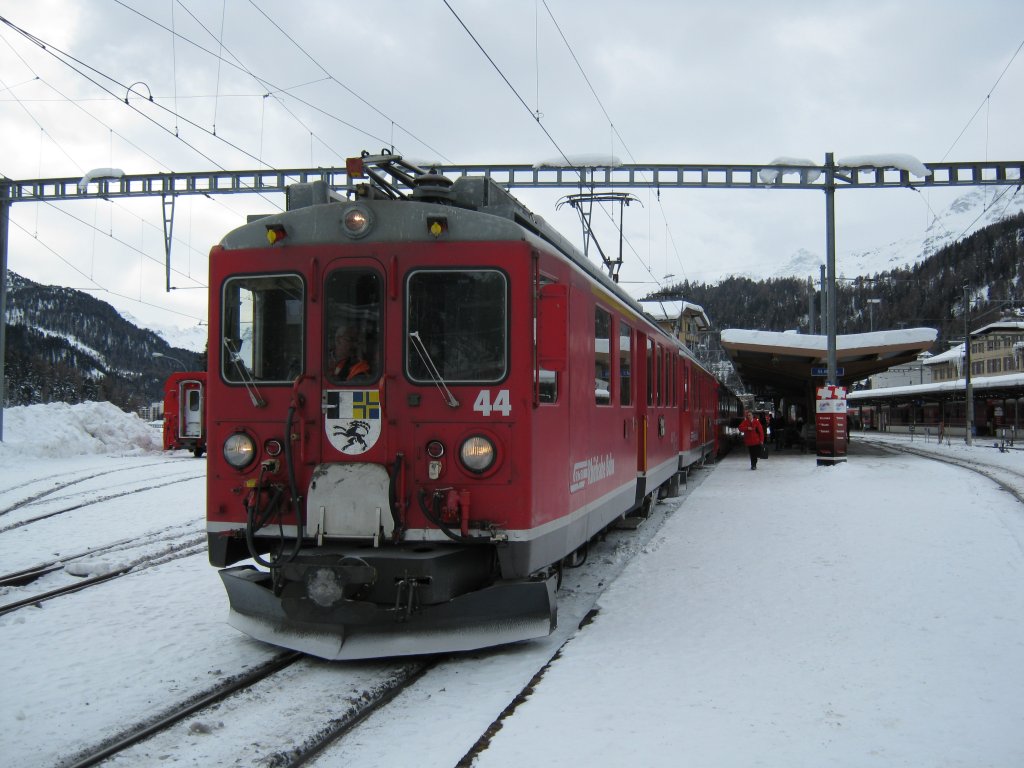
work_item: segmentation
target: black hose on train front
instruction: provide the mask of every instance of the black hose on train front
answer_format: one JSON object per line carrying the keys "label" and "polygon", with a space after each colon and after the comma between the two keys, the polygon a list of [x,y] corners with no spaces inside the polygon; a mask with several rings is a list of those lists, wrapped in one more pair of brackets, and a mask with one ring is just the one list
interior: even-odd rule
{"label": "black hose on train front", "polygon": [[264,560],[257,549],[255,539],[255,530],[261,530],[278,509],[283,489],[275,488],[262,512],[258,506],[263,492],[263,472],[262,468],[257,485],[250,494],[246,503],[246,515],[245,538],[249,553],[253,560],[264,567],[271,568],[275,567],[273,562]]}
{"label": "black hose on train front", "polygon": [[[295,513],[296,533],[294,549],[285,562],[290,562],[294,560],[301,549],[303,540],[303,526],[294,463],[294,456],[292,450],[292,428],[296,407],[294,399],[288,410],[286,419],[285,432],[284,450],[288,481],[292,507]],[[302,395],[300,394],[296,397],[301,401]]]}
{"label": "black hose on train front", "polygon": [[395,543],[400,540],[403,526],[401,516],[398,505],[398,497],[397,486],[402,469],[404,456],[402,452],[398,451],[389,480],[389,505],[394,525],[393,536]]}
{"label": "black hose on train front", "polygon": [[426,500],[426,490],[421,488],[419,492],[418,497],[421,509],[427,520],[436,526],[449,538],[459,543],[472,544],[490,544],[489,539],[464,536],[459,533],[455,533],[442,519],[440,509],[441,499],[436,493],[432,500],[436,508],[432,510]]}
{"label": "black hose on train front", "polygon": [[[284,449],[290,496],[296,519],[296,535],[293,548],[286,557],[282,554],[270,561],[263,559],[256,546],[255,532],[262,529],[279,510],[284,489],[279,486],[264,486],[265,466],[261,467],[255,488],[251,491],[246,503],[246,517],[245,538],[250,557],[261,566],[272,569],[278,567],[284,562],[292,562],[301,550],[303,529],[295,476],[293,455],[291,449],[291,431],[295,409],[294,405],[289,408],[285,428],[286,439]],[[279,518],[281,553],[285,550],[283,523]],[[265,490],[270,494],[266,505],[260,510],[260,500]]]}

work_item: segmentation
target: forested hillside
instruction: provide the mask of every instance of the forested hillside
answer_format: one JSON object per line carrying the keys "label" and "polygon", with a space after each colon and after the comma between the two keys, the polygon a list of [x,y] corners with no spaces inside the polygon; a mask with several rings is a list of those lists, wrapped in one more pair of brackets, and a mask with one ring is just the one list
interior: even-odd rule
{"label": "forested hillside", "polygon": [[[205,370],[205,356],[171,346],[154,332],[134,326],[101,300],[78,290],[35,283],[9,272],[6,354],[6,406],[61,401],[108,400],[129,411],[160,399],[162,383],[171,371],[186,366],[189,370]],[[970,287],[972,330],[999,318],[1001,312],[1024,307],[1024,213],[983,229],[914,266],[862,277],[845,276],[839,263],[837,319],[840,334],[867,332],[873,323],[875,330],[931,326],[940,332],[934,351],[946,350],[949,340],[963,337],[963,301],[965,280]],[[747,278],[729,278],[716,285],[684,282],[650,298],[680,298],[703,306],[717,331],[729,328],[808,332],[808,280],[774,279],[757,282]],[[819,315],[815,308],[815,328],[820,333]],[[155,352],[181,361],[154,357]]]}
{"label": "forested hillside", "polygon": [[172,347],[152,331],[138,328],[124,318],[110,305],[84,292],[63,287],[40,285],[9,271],[8,282],[5,369],[7,406],[60,401],[74,403],[90,400],[106,400],[128,410],[162,399],[162,384],[170,372],[182,367],[168,358],[155,358],[154,353],[172,356],[191,370],[206,366],[202,356],[188,350]]}
{"label": "forested hillside", "polygon": [[[1024,213],[987,227],[940,251],[915,266],[855,278],[842,274],[842,263],[837,264],[838,279],[837,330],[840,334],[868,332],[873,324],[875,330],[930,326],[940,331],[936,351],[947,349],[947,340],[963,336],[963,302],[965,281],[970,291],[970,325],[973,330],[999,318],[1001,313],[1024,305]],[[758,282],[745,278],[729,278],[716,285],[682,282],[649,298],[680,298],[703,306],[717,331],[730,328],[777,331],[796,330],[808,333],[809,287],[806,279],[785,278]],[[815,303],[815,330],[820,333],[820,311]],[[871,310],[868,299],[878,299]]]}

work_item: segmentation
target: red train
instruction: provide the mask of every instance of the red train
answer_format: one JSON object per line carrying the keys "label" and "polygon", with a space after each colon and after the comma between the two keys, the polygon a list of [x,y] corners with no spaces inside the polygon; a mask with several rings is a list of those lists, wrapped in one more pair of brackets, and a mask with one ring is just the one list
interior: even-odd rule
{"label": "red train", "polygon": [[200,458],[206,449],[205,416],[205,403],[206,371],[201,372],[175,372],[170,375],[164,385],[163,450],[186,449],[192,451],[196,458]]}
{"label": "red train", "polygon": [[221,568],[251,557],[257,562],[221,570],[231,605],[230,624],[259,639],[334,660],[471,649],[547,635],[556,625],[555,589],[561,564],[607,525],[647,504],[661,487],[671,493],[688,467],[721,451],[720,437],[737,405],[720,399],[719,384],[682,345],[644,315],[639,305],[538,217],[489,179],[464,177],[454,180],[416,168],[391,155],[350,159],[350,177],[371,177],[344,200],[318,182],[290,187],[287,211],[256,220],[229,233],[211,252],[209,408],[208,529],[210,563]]}

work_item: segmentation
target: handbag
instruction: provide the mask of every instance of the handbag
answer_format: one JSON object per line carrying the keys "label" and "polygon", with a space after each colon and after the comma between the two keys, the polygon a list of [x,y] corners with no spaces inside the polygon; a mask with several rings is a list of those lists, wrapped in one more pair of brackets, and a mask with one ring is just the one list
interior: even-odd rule
{"label": "handbag", "polygon": [[768,446],[767,443],[762,443],[761,448],[760,454],[762,458],[767,458],[769,454]]}

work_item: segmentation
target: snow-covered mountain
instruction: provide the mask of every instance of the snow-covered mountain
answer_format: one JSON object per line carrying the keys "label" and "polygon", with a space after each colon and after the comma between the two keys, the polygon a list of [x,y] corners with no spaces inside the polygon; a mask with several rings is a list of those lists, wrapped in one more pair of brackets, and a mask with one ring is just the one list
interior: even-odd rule
{"label": "snow-covered mountain", "polygon": [[[842,252],[840,243],[837,259],[841,264],[841,270],[847,277],[868,276],[908,265],[915,265],[948,245],[964,238],[980,229],[1024,210],[1024,196],[1011,190],[999,197],[999,190],[973,188],[957,198],[943,211],[936,216],[921,236],[892,241],[867,250]],[[772,278],[793,277],[804,278],[810,276],[816,279],[825,260],[825,253],[800,249],[793,254],[788,262],[771,274]],[[755,280],[763,279],[764,275],[744,275]]]}
{"label": "snow-covered mountain", "polygon": [[147,323],[133,316],[129,311],[117,310],[123,318],[137,327],[147,329],[155,333],[173,347],[200,353],[204,351],[207,343],[208,329],[205,324],[201,325],[195,324],[185,327],[161,324]]}

